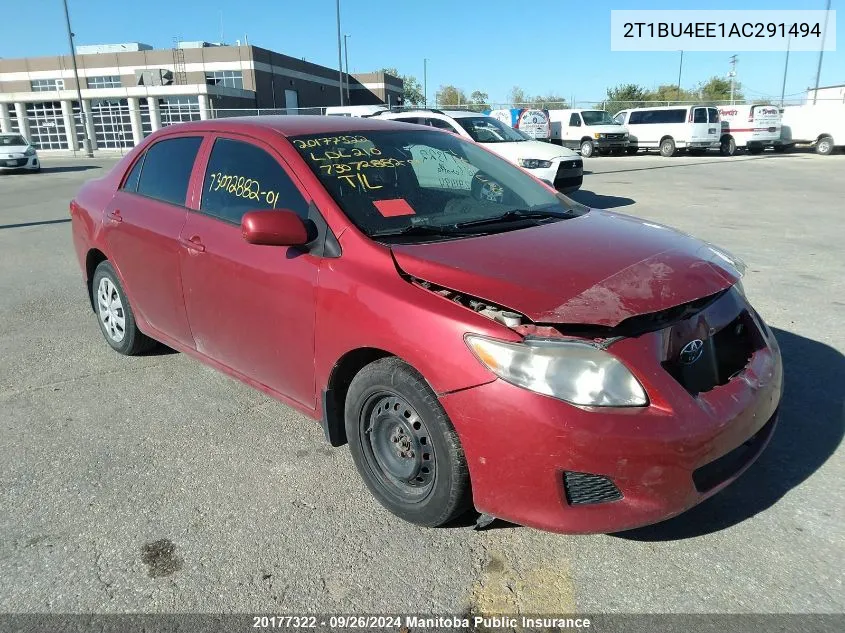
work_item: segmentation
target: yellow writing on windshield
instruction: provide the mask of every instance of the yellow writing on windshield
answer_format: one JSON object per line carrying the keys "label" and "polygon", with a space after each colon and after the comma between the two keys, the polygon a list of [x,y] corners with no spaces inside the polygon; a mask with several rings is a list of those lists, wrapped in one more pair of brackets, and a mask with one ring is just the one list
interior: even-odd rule
{"label": "yellow writing on windshield", "polygon": [[258,180],[232,174],[225,174],[216,172],[209,175],[209,184],[208,191],[218,191],[222,189],[227,193],[239,197],[250,200],[263,201],[272,208],[275,208],[279,195],[278,191],[270,190],[262,190],[260,182]]}

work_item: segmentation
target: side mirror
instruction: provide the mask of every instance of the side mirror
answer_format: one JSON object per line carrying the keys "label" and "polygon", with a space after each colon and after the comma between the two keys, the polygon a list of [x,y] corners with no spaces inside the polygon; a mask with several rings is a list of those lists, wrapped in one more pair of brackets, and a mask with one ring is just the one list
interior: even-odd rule
{"label": "side mirror", "polygon": [[243,238],[251,244],[277,246],[302,246],[309,242],[308,232],[304,222],[295,212],[288,210],[261,210],[244,213],[241,224]]}

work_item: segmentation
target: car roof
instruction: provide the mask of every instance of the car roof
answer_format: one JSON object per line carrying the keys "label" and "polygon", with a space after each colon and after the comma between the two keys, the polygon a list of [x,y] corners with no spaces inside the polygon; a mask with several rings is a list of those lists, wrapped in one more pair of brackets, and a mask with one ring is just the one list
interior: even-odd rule
{"label": "car roof", "polygon": [[403,130],[407,124],[374,117],[355,117],[300,115],[267,115],[263,116],[233,117],[187,122],[165,127],[161,131],[175,130],[178,126],[179,131],[207,131],[254,132],[258,130],[271,130],[286,136],[294,136],[306,134],[324,134],[380,130]]}
{"label": "car roof", "polygon": [[453,118],[463,118],[483,116],[489,116],[482,113],[463,110],[422,109],[411,109],[399,111],[384,111],[377,114],[378,118],[388,114],[392,117],[401,116],[431,116],[444,115]]}

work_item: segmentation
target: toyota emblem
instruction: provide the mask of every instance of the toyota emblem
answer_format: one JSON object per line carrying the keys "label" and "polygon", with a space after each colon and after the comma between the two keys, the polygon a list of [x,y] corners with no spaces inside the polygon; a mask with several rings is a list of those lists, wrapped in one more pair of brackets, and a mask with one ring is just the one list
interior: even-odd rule
{"label": "toyota emblem", "polygon": [[696,362],[702,356],[704,343],[699,339],[695,339],[686,344],[681,350],[680,355],[680,362],[685,365],[690,365]]}

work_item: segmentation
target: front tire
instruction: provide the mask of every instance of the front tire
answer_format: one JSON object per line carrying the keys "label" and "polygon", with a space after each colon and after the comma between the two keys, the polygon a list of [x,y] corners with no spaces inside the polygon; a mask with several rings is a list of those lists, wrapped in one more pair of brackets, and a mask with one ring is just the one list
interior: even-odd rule
{"label": "front tire", "polygon": [[724,156],[732,156],[736,154],[736,140],[732,137],[727,137],[721,140],[720,147],[720,153]]}
{"label": "front tire", "polygon": [[594,155],[594,146],[591,140],[583,140],[580,146],[581,153],[581,157],[588,158]]}
{"label": "front tire", "polygon": [[669,157],[673,156],[676,152],[676,146],[674,140],[670,137],[669,137],[662,140],[660,144],[660,152],[661,156],[665,157]]}
{"label": "front tire", "polygon": [[148,350],[155,346],[156,342],[145,335],[138,329],[131,307],[113,266],[107,261],[103,261],[96,267],[92,281],[92,300],[101,330],[108,344],[117,352],[124,355],[135,355]]}
{"label": "front tire", "polygon": [[833,139],[829,136],[822,136],[818,141],[816,145],[816,153],[823,155],[830,155],[834,148]]}
{"label": "front tire", "polygon": [[376,500],[398,517],[418,525],[433,527],[445,524],[464,513],[471,505],[471,491],[467,465],[458,436],[436,396],[419,373],[398,358],[389,357],[374,362],[360,371],[351,382],[345,403],[345,426],[351,454],[359,473]]}

